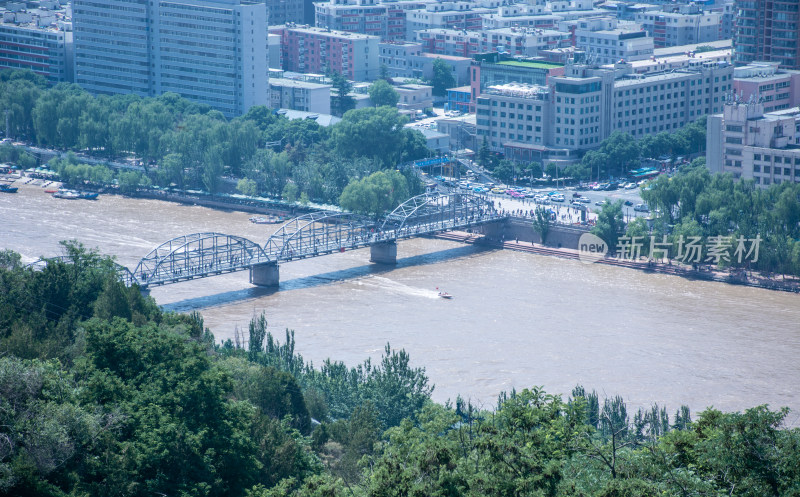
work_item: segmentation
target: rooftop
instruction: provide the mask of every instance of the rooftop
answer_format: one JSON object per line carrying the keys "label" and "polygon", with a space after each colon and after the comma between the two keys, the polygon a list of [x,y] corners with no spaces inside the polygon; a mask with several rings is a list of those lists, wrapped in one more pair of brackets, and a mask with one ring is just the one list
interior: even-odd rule
{"label": "rooftop", "polygon": [[312,82],[301,81],[293,79],[283,78],[270,78],[269,83],[271,85],[286,87],[302,88],[311,89],[332,88],[332,85],[325,84],[321,84]]}
{"label": "rooftop", "polygon": [[314,27],[306,25],[293,25],[293,23],[288,23],[285,25],[276,26],[276,28],[284,28],[289,29],[295,32],[312,34],[339,38],[360,39],[380,39],[376,36],[342,31],[332,30],[328,28]]}
{"label": "rooftop", "polygon": [[548,86],[532,85],[518,83],[506,83],[508,84],[493,85],[488,87],[485,93],[508,96],[526,98],[536,98],[538,99],[550,93]]}
{"label": "rooftop", "polygon": [[523,67],[535,69],[553,69],[563,67],[563,64],[554,63],[546,62],[530,61],[514,60],[503,61],[497,62],[498,65],[505,65],[510,66]]}

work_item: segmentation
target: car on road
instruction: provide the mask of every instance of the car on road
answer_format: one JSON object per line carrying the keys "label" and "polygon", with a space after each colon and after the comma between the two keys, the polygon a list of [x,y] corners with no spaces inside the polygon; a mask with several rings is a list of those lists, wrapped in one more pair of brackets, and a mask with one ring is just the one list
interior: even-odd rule
{"label": "car on road", "polygon": [[562,194],[557,194],[553,195],[550,195],[550,200],[556,202],[564,202],[565,200],[565,196]]}
{"label": "car on road", "polygon": [[625,190],[626,189],[635,189],[638,185],[634,182],[630,182],[624,185]]}
{"label": "car on road", "polygon": [[585,205],[577,201],[572,201],[574,202],[571,202],[570,206],[577,209],[583,209]]}
{"label": "car on road", "polygon": [[506,190],[503,188],[497,187],[495,187],[491,189],[491,193],[497,194],[501,194],[505,193]]}
{"label": "car on road", "polygon": [[625,206],[632,206],[633,204],[633,202],[629,200],[625,200],[624,203]]}
{"label": "car on road", "polygon": [[598,206],[603,206],[610,202],[607,201],[609,200],[604,199],[596,202],[595,201],[595,205]]}
{"label": "car on road", "polygon": [[578,197],[576,200],[581,203],[589,203],[592,201],[587,197],[586,197],[580,196],[582,197]]}
{"label": "car on road", "polygon": [[651,212],[646,204],[639,203],[641,204],[636,204],[634,207],[634,211],[641,212]]}

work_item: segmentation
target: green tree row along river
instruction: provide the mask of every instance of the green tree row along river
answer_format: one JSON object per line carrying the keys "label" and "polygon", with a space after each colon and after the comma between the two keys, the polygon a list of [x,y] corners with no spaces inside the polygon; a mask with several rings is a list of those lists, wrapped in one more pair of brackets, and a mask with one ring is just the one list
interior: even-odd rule
{"label": "green tree row along river", "polygon": [[[249,318],[265,311],[272,333],[281,338],[284,328],[296,329],[297,351],[316,364],[329,357],[354,365],[368,357],[379,358],[385,344],[408,350],[414,364],[425,367],[435,387],[434,400],[442,401],[460,394],[489,407],[500,391],[542,385],[549,392],[567,394],[579,383],[608,396],[623,395],[632,409],[656,402],[672,410],[685,403],[696,412],[710,405],[723,410],[740,410],[761,404],[793,408],[786,424],[800,425],[800,361],[800,298],[793,294],[667,276],[508,251],[496,251],[437,239],[416,239],[399,243],[399,264],[394,270],[369,264],[369,250],[353,251],[282,265],[280,290],[274,292],[250,286],[245,272],[152,289],[152,295],[163,307],[184,312],[198,309],[218,340],[234,338],[237,326],[246,341]],[[0,195],[0,249],[10,248],[22,254],[25,262],[60,254],[58,241],[73,238],[112,256],[130,269],[154,247],[174,236],[204,231],[236,234],[263,243],[275,227],[248,223],[249,214],[107,195],[94,202],[56,200],[36,186],[23,186],[17,195]],[[437,298],[437,286],[456,296],[452,301]]]}

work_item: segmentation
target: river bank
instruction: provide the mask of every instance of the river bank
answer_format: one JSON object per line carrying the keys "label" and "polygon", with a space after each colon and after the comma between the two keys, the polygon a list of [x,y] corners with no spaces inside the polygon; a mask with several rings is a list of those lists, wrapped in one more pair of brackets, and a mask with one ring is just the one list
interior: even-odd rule
{"label": "river bank", "polygon": [[[449,232],[436,235],[437,238],[459,241],[465,243],[478,243],[498,248],[534,253],[574,260],[578,259],[577,243],[581,234],[587,232],[587,228],[570,224],[555,224],[549,239],[556,247],[541,244],[537,233],[530,228],[530,219],[521,217],[511,219],[502,230],[502,236],[461,232]],[[800,283],[797,279],[781,280],[752,271],[736,273],[712,269],[710,265],[694,267],[675,263],[660,263],[649,261],[637,261],[606,257],[596,262],[601,264],[657,273],[673,275],[695,280],[713,281],[800,294]],[[297,206],[271,200],[155,190],[143,190],[132,192],[123,192],[90,186],[88,190],[125,197],[165,201],[186,205],[200,206],[214,209],[240,211],[255,214],[264,214],[284,217],[300,215],[310,211],[307,207]],[[22,175],[17,177],[5,176],[7,180],[15,180],[23,185],[44,187],[57,184],[57,178],[41,177],[37,175]]]}
{"label": "river bank", "polygon": [[[686,265],[648,261],[640,261],[626,260],[608,256],[595,262],[596,263],[648,272],[673,275],[695,280],[712,281],[725,283],[793,293],[800,293],[800,282],[793,280],[779,281],[769,277],[753,271],[735,273],[712,269],[708,266],[700,266],[696,268]],[[447,232],[434,236],[437,238],[458,241],[470,244],[479,244],[493,247],[556,257],[573,260],[579,260],[579,250],[564,247],[554,248],[530,241],[491,239],[475,233],[459,232]]]}

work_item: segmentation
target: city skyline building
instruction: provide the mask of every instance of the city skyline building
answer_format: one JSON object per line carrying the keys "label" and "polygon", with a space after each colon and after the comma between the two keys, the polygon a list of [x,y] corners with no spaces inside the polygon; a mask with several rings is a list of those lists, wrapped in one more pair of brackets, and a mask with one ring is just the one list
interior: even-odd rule
{"label": "city skyline building", "polygon": [[379,77],[379,37],[375,36],[330,29],[289,24],[282,26],[273,26],[269,28],[270,33],[281,35],[281,64],[283,70],[305,73],[316,73],[327,74],[331,72],[339,73],[352,81],[373,81]]}
{"label": "city skyline building", "polygon": [[0,15],[3,21],[0,25],[0,68],[30,70],[46,78],[50,84],[73,81],[73,39],[72,26],[63,10],[43,10],[37,9],[21,10],[11,5],[12,9],[0,8]]}
{"label": "city skyline building", "polygon": [[269,103],[267,28],[267,5],[263,2],[250,2],[243,0],[186,0],[182,1],[110,0],[101,3],[88,0],[73,0],[73,15],[75,58],[75,82],[92,93],[121,94],[133,93],[142,96],[157,96],[167,92],[174,92],[191,101],[207,104],[229,117],[241,115],[254,105],[265,105]]}
{"label": "city skyline building", "polygon": [[800,50],[798,50],[798,39],[800,37],[800,4],[797,0],[738,0],[736,4],[736,12],[734,30],[734,61],[738,66],[758,61],[778,62],[781,68],[800,70]]}
{"label": "city skyline building", "polygon": [[709,116],[707,124],[707,143],[706,164],[711,172],[730,173],[737,179],[752,179],[758,187],[764,187],[785,182],[800,182],[800,108],[795,107],[772,112],[764,112],[764,105],[760,102],[746,102],[736,99],[726,102],[722,113]]}

